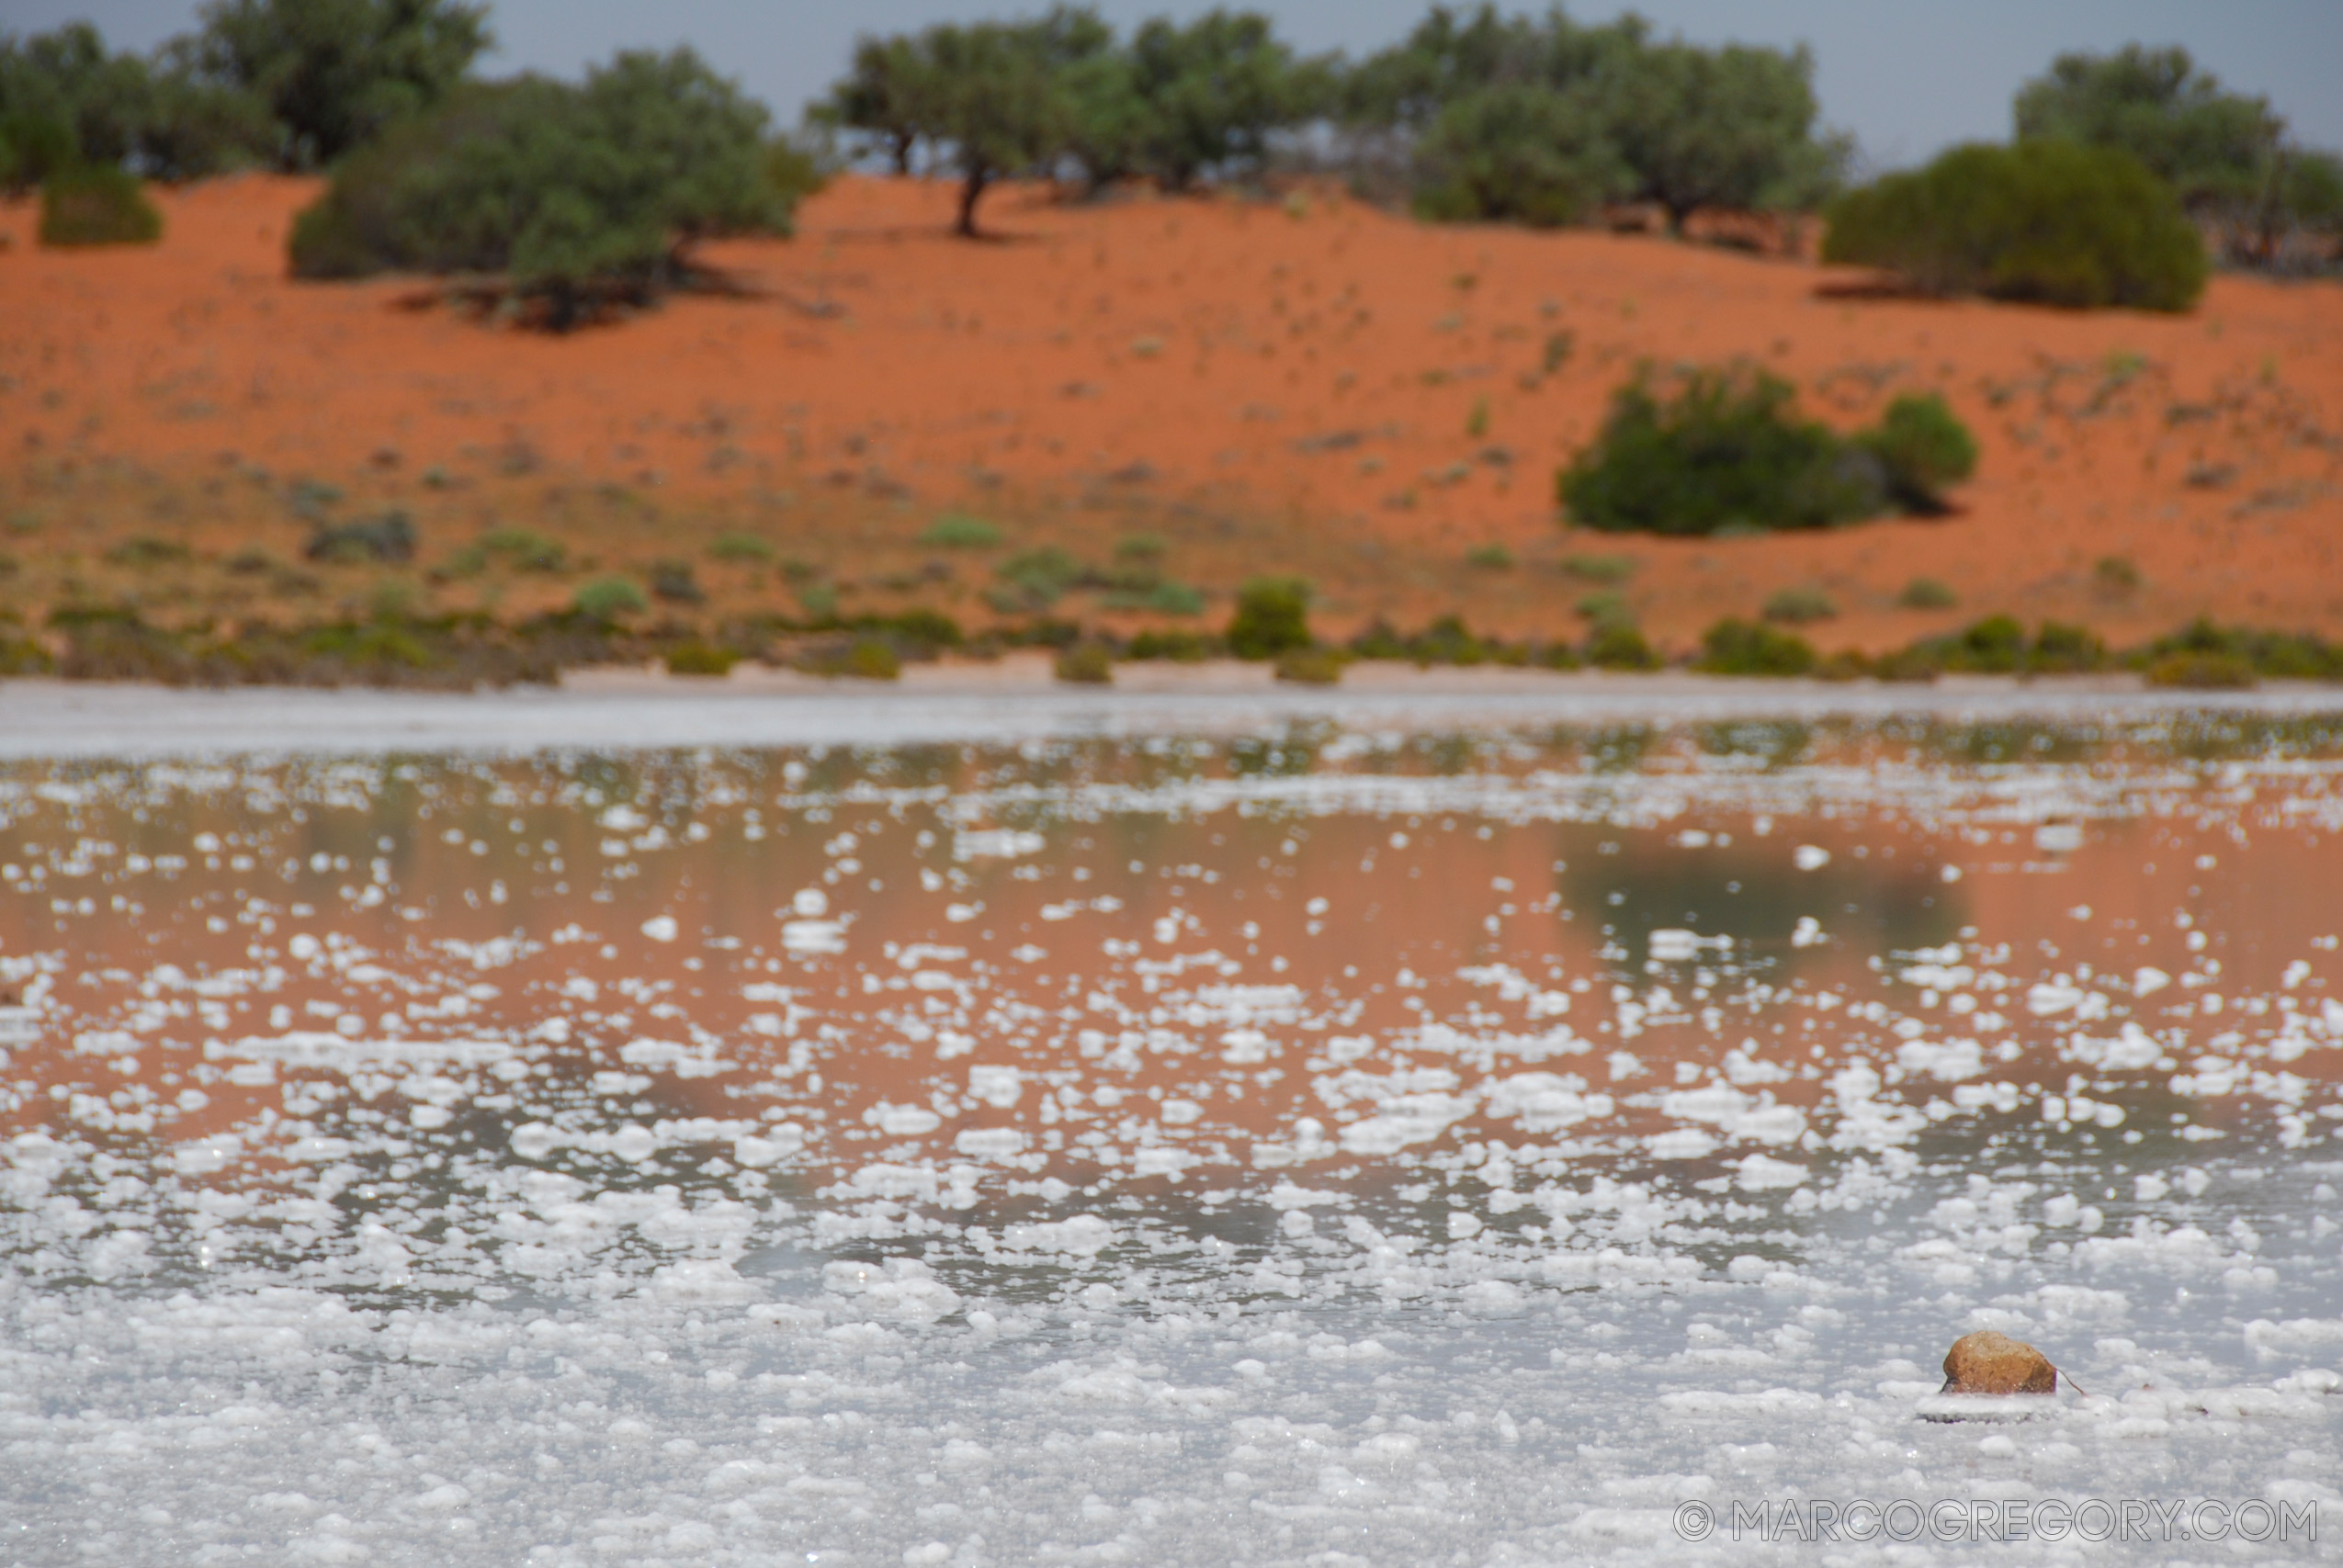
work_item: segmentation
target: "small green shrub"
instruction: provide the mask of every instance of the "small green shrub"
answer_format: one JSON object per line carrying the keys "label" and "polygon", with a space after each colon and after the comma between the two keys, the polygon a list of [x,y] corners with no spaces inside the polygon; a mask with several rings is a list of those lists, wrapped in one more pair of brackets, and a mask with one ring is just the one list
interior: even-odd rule
{"label": "small green shrub", "polygon": [[2204,690],[2246,689],[2258,685],[2258,675],[2251,662],[2236,654],[2221,651],[2175,651],[2156,659],[2145,672],[2147,682],[2157,687]]}
{"label": "small green shrub", "polygon": [[866,637],[855,640],[846,651],[843,668],[837,672],[858,678],[892,681],[900,677],[900,659],[895,649],[883,638]]}
{"label": "small green shrub", "polygon": [[1839,199],[1830,209],[1823,260],[1893,271],[1918,290],[2083,308],[2123,307],[2168,311],[2187,311],[2200,297],[2211,268],[2202,241],[2172,189],[2123,151],[2043,138],[2004,146],[1975,144],[1951,149],[1921,170],[1890,175]]}
{"label": "small green shrub", "polygon": [[2053,673],[2085,672],[2100,669],[2106,660],[2104,643],[2087,627],[2064,623],[2045,622],[2040,626],[2025,663],[2029,671]]}
{"label": "small green shrub", "polygon": [[932,547],[971,549],[993,547],[1002,542],[1003,534],[997,525],[984,519],[959,513],[946,513],[934,519],[919,536],[918,543]]}
{"label": "small green shrub", "polygon": [[693,567],[689,562],[664,558],[652,563],[648,575],[651,594],[663,602],[685,604],[693,604],[704,602],[706,594],[696,581]]}
{"label": "small green shrub", "polygon": [[1803,638],[1757,623],[1729,618],[1715,624],[1703,637],[1703,653],[1695,667],[1708,673],[1741,676],[1798,676],[1812,672],[1817,661],[1814,649]]}
{"label": "small green shrub", "polygon": [[1609,585],[1624,584],[1636,570],[1637,563],[1634,558],[1623,555],[1577,554],[1566,558],[1562,564],[1565,572],[1582,581]]}
{"label": "small green shrub", "polygon": [[1843,649],[1824,658],[1812,670],[1813,678],[1826,682],[1843,682],[1859,679],[1872,672],[1872,664],[1859,651]]}
{"label": "small green shrub", "polygon": [[2129,595],[2143,586],[2144,579],[2137,566],[2127,556],[2110,556],[2100,558],[2094,565],[2093,582],[2100,592],[2112,596]]}
{"label": "small green shrub", "polygon": [[[1167,581],[1156,584],[1138,596],[1129,607],[1158,614],[1184,616],[1201,615],[1205,607],[1205,598],[1201,591],[1190,585]],[[1115,602],[1119,596],[1111,594],[1105,599],[1110,608],[1124,607]]]}
{"label": "small green shrub", "polygon": [[38,642],[27,637],[15,637],[0,633],[0,676],[44,675],[53,672],[55,660]]}
{"label": "small green shrub", "polygon": [[1881,461],[1891,498],[1901,510],[1915,515],[1940,515],[1948,509],[1943,491],[1972,476],[1979,452],[1975,438],[1938,393],[1899,396],[1891,402],[1880,423],[1856,436],[1857,443]]}
{"label": "small green shrub", "polygon": [[1632,617],[1632,609],[1624,594],[1614,592],[1606,591],[1581,596],[1573,605],[1574,613],[1583,619],[1601,625]]}
{"label": "small green shrub", "polygon": [[1136,660],[1157,660],[1185,663],[1202,662],[1211,657],[1214,650],[1210,639],[1202,634],[1186,630],[1151,630],[1139,632],[1132,640],[1127,650],[1127,658]]}
{"label": "small green shrub", "polygon": [[1745,529],[1826,528],[1876,515],[1894,501],[1890,474],[1865,437],[1846,441],[1824,424],[1798,415],[1791,384],[1761,368],[1737,364],[1691,370],[1664,397],[1648,367],[1615,393],[1602,433],[1557,477],[1557,497],[1575,521],[1595,529],[1695,536]]}
{"label": "small green shrub", "polygon": [[56,172],[43,181],[39,238],[42,245],[62,248],[153,243],[160,240],[163,225],[161,214],[149,201],[139,180],[118,166],[89,164]]}
{"label": "small green shrub", "polygon": [[1097,685],[1113,683],[1115,660],[1113,649],[1099,643],[1079,643],[1058,653],[1054,662],[1054,677],[1061,682]]}
{"label": "small green shrub", "polygon": [[1332,685],[1340,682],[1346,660],[1341,651],[1331,648],[1314,646],[1291,649],[1278,656],[1275,662],[1275,679],[1284,682],[1310,685]]}
{"label": "small green shrub", "polygon": [[641,589],[631,581],[624,578],[611,577],[591,581],[580,587],[573,597],[573,608],[580,616],[591,622],[606,624],[627,615],[642,613],[649,608],[649,602]]}
{"label": "small green shrub", "polygon": [[1466,558],[1468,565],[1477,569],[1496,571],[1511,570],[1516,563],[1514,554],[1502,544],[1490,544],[1478,547],[1468,552]]}
{"label": "small green shrub", "polygon": [[869,628],[884,635],[907,655],[915,659],[932,659],[942,649],[961,648],[966,641],[962,626],[948,615],[921,606],[887,618],[876,618],[869,623]]}
{"label": "small green shrub", "polygon": [[1952,587],[1934,578],[1916,577],[1907,583],[1898,595],[1897,603],[1900,607],[1917,610],[1935,610],[1955,607],[1959,598]]}
{"label": "small green shrub", "polygon": [[731,649],[696,640],[670,649],[665,657],[665,666],[671,675],[693,677],[719,677],[727,675],[740,660],[741,655]]}
{"label": "small green shrub", "polygon": [[1804,625],[1836,617],[1839,612],[1838,606],[1828,594],[1817,587],[1802,585],[1779,590],[1767,598],[1760,612],[1764,620],[1791,625]]}
{"label": "small green shrub", "polygon": [[1558,371],[1570,358],[1575,345],[1574,333],[1565,330],[1553,333],[1546,337],[1541,357],[1541,368],[1544,374],[1550,376]]}
{"label": "small green shrub", "polygon": [[1582,668],[1585,661],[1574,649],[1565,642],[1556,641],[1538,644],[1529,650],[1527,662],[1538,668],[1560,671],[1574,671]]}
{"label": "small green shrub", "polygon": [[500,558],[514,570],[556,574],[564,569],[567,556],[563,546],[526,527],[499,526],[485,533],[478,542],[481,551]]}
{"label": "small green shrub", "polygon": [[1663,662],[1636,626],[1625,621],[1613,621],[1599,625],[1586,645],[1584,656],[1587,662],[1598,668],[1615,671],[1652,671],[1661,668]]}
{"label": "small green shrub", "polygon": [[840,604],[839,593],[834,586],[820,583],[810,583],[799,589],[797,597],[801,609],[817,623],[835,620]]}
{"label": "small green shrub", "polygon": [[2343,645],[2330,644],[2315,635],[2258,631],[2241,627],[2224,627],[2202,617],[2179,632],[2155,640],[2135,657],[2146,667],[2177,654],[2218,656],[2243,661],[2258,675],[2275,678],[2343,681]]}
{"label": "small green shrub", "polygon": [[192,552],[182,543],[142,535],[122,542],[105,552],[105,558],[109,564],[135,568],[145,568],[183,564],[192,559]]}
{"label": "small green shrub", "polygon": [[333,565],[371,562],[396,564],[413,560],[418,540],[411,519],[404,511],[394,510],[376,517],[338,525],[320,524],[303,548],[306,558]]}
{"label": "small green shrub", "polygon": [[1002,585],[986,596],[994,608],[1004,614],[1047,609],[1086,576],[1081,564],[1061,548],[1052,546],[1022,552],[1001,562],[994,570]]}
{"label": "small green shrub", "polygon": [[1921,683],[1934,682],[1943,671],[1943,660],[1936,649],[1924,646],[1915,646],[1884,654],[1870,662],[1869,673],[1881,682],[1903,683]]}
{"label": "small green shrub", "polygon": [[1258,577],[1246,581],[1239,590],[1236,608],[1225,637],[1230,651],[1240,660],[1267,660],[1311,645],[1313,640],[1307,625],[1307,610],[1311,595],[1311,586],[1303,579],[1288,577]]}
{"label": "small green shrub", "polygon": [[1137,565],[1159,563],[1169,551],[1169,543],[1161,536],[1149,533],[1141,533],[1125,536],[1116,542],[1114,554],[1117,562]]}
{"label": "small green shrub", "polygon": [[1925,639],[1879,660],[1876,671],[1884,679],[1931,679],[1938,673],[1955,672],[1997,674],[2082,672],[2103,668],[2108,660],[2102,641],[2086,627],[2054,622],[2043,622],[2030,639],[2022,624],[2007,615],[1988,617],[1950,636]]}
{"label": "small green shrub", "polygon": [[2026,641],[2023,626],[2013,617],[2000,614],[1982,620],[1959,632],[1945,646],[1945,669],[1985,673],[2009,673],[2020,670],[2024,659]]}
{"label": "small green shrub", "polygon": [[721,535],[709,545],[707,551],[710,558],[722,562],[759,564],[771,563],[775,558],[776,552],[769,542],[753,534],[733,532]]}

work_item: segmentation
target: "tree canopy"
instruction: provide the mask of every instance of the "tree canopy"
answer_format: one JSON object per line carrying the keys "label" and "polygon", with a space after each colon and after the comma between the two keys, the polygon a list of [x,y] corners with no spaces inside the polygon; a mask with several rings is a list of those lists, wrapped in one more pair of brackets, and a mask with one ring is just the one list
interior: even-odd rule
{"label": "tree canopy", "polygon": [[1558,6],[1541,17],[1507,17],[1487,3],[1465,13],[1436,6],[1403,41],[1350,71],[1341,95],[1342,120],[1351,130],[1397,134],[1410,142],[1418,208],[1443,217],[1566,221],[1598,201],[1634,199],[1658,203],[1676,228],[1696,209],[1809,206],[1828,193],[1848,153],[1844,139],[1818,134],[1807,51],[1655,41],[1640,17],[1596,26],[1575,24]]}
{"label": "tree canopy", "polygon": [[963,182],[958,228],[973,236],[979,200],[991,182],[1004,175],[1076,164],[1092,188],[1129,175],[1154,177],[1173,190],[1186,188],[1205,174],[1261,166],[1275,134],[1307,118],[1321,93],[1319,83],[1259,14],[1213,10],[1184,25],[1160,18],[1144,23],[1126,44],[1089,7],[1060,6],[1036,20],[1017,23],[938,24],[915,34],[865,38],[857,42],[851,69],[815,112],[827,123],[859,135],[905,173],[922,146]]}
{"label": "tree canopy", "polygon": [[275,161],[287,169],[328,165],[399,118],[430,108],[465,79],[474,61],[492,43],[485,6],[449,0],[212,0],[203,10],[204,25],[187,51],[198,70],[213,80],[248,94],[267,107],[279,130]]}
{"label": "tree canopy", "polygon": [[297,220],[290,253],[297,276],[341,279],[390,271],[501,274],[515,297],[538,308],[546,325],[565,329],[612,303],[643,301],[687,278],[691,243],[717,232],[786,231],[798,189],[775,184],[775,172],[794,166],[771,155],[764,110],[685,49],[668,53],[624,52],[577,86],[534,76],[464,87],[435,111],[405,118],[339,167],[328,193]]}
{"label": "tree canopy", "polygon": [[2024,85],[2013,103],[2016,133],[2021,141],[2058,140],[2125,152],[2171,186],[2192,215],[2213,225],[2232,260],[2266,265],[2278,261],[2289,231],[2343,234],[2343,158],[2295,143],[2266,98],[2228,91],[2181,48],[2150,49],[2134,44],[2111,54],[2070,53],[2058,56],[2047,73]]}
{"label": "tree canopy", "polygon": [[255,164],[298,171],[331,164],[402,118],[430,108],[460,84],[490,40],[485,6],[446,0],[211,0],[197,31],[171,39],[150,57],[108,51],[96,29],[85,22],[26,38],[0,36],[0,185],[37,184],[53,171],[87,164],[127,166],[153,177],[187,180]]}

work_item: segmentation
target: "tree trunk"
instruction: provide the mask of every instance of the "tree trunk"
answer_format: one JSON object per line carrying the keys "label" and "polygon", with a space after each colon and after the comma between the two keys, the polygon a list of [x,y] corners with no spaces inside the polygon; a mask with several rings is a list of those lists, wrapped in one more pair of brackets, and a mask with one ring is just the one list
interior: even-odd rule
{"label": "tree trunk", "polygon": [[979,164],[968,169],[962,186],[956,231],[959,236],[972,240],[979,237],[975,222],[976,207],[990,179],[990,170]]}
{"label": "tree trunk", "polygon": [[911,174],[911,156],[917,138],[908,134],[900,134],[894,139],[893,158],[897,175],[907,177]]}

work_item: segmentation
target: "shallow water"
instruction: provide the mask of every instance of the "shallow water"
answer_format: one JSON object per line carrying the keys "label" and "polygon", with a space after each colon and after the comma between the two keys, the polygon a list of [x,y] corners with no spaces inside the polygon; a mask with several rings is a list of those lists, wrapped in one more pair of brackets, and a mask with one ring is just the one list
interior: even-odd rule
{"label": "shallow water", "polygon": [[[2322,1510],[2320,1542],[1844,1543],[1843,1559],[2315,1556],[2343,1530],[2343,1145],[2341,729],[2312,720],[2180,720],[2106,725],[1748,724],[1433,734],[1298,724],[1252,736],[842,750],[176,764],[15,763],[0,774],[0,1529],[16,1562],[1386,1563],[1784,1558],[1812,1545],[1678,1538],[1677,1506],[1805,1499],[2249,1499]],[[2038,1343],[2076,1384],[2017,1421],[1929,1420],[1944,1347],[1983,1326]]]}

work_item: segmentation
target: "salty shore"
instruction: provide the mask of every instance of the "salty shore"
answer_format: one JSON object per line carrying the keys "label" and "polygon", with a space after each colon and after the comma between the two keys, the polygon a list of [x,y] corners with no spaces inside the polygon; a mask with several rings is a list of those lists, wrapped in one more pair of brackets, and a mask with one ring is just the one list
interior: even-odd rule
{"label": "salty shore", "polygon": [[2160,715],[2213,711],[2274,718],[2343,712],[2343,689],[2279,682],[2254,691],[2211,693],[2151,689],[2133,677],[1949,678],[1929,685],[1742,680],[1691,675],[1434,669],[1361,663],[1332,688],[1275,684],[1263,665],[1124,666],[1111,688],[1055,683],[1043,659],[1007,659],[992,664],[912,667],[900,682],[823,680],[766,671],[723,680],[681,679],[639,671],[578,672],[560,686],[458,694],[357,689],[185,689],[39,680],[0,682],[0,759],[153,759],[255,753],[373,754],[423,750],[507,755],[548,749],[650,750],[677,748],[1023,741],[1058,737],[1239,734],[1302,720],[1330,720],[1348,728],[1421,730],[1612,723],[1919,718],[1945,721],[2139,722]]}

